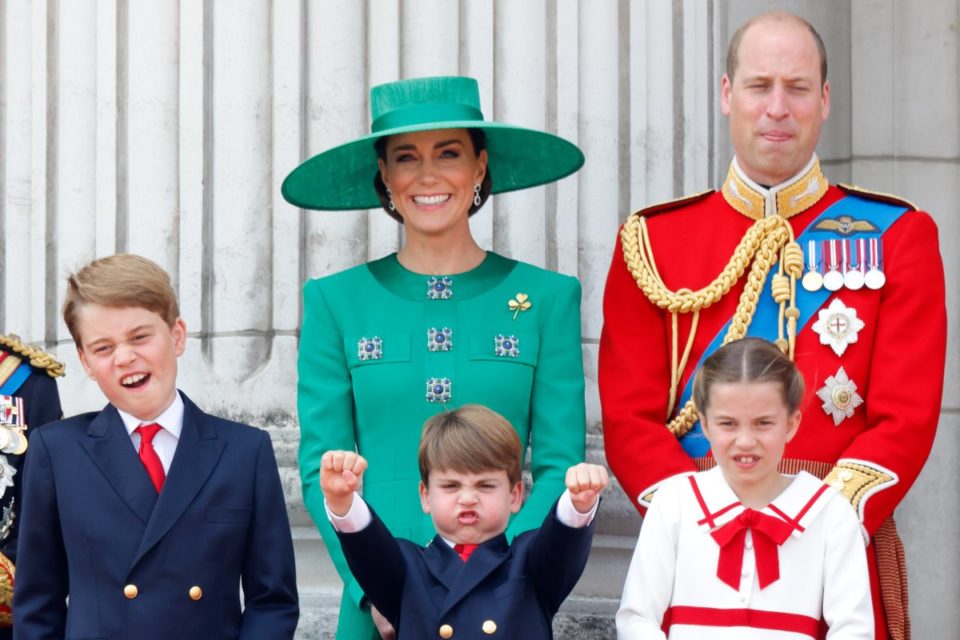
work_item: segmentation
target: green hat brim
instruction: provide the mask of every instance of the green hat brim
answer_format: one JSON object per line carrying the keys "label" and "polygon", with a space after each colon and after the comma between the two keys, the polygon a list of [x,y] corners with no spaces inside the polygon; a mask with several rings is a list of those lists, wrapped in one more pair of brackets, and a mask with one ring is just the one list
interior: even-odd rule
{"label": "green hat brim", "polygon": [[381,131],[327,150],[304,161],[287,176],[280,190],[286,201],[300,208],[323,210],[351,210],[377,208],[382,206],[372,183],[379,166],[374,144],[381,137],[428,130],[473,128],[482,130],[485,134],[492,193],[502,193],[537,186],[561,179],[577,171],[584,164],[584,155],[576,145],[562,138],[548,133],[500,123],[478,120],[464,120],[410,125]]}

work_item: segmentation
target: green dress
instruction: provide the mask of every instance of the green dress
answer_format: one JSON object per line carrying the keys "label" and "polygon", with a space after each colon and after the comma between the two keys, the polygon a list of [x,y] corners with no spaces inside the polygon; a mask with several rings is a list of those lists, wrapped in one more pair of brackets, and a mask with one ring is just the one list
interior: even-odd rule
{"label": "green dress", "polygon": [[418,494],[419,473],[417,454],[422,423],[433,414],[468,403],[484,404],[507,417],[531,452],[533,487],[521,511],[512,519],[507,536],[537,527],[563,490],[566,468],[585,459],[584,385],[580,325],[580,285],[576,279],[489,253],[483,262],[471,271],[447,277],[412,273],[399,264],[395,254],[324,278],[309,281],[304,288],[304,315],[299,354],[298,406],[301,434],[299,461],[304,500],[345,583],[337,639],[378,637],[361,602],[363,593],[349,571],[325,512],[319,482],[319,462],[326,449],[355,449],[369,460],[362,493],[394,534],[424,545],[436,535],[430,517],[421,510]]}

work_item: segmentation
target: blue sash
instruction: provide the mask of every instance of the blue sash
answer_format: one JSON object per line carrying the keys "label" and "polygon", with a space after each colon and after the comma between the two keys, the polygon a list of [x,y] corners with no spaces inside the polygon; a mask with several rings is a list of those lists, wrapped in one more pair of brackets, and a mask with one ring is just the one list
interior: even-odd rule
{"label": "blue sash", "polygon": [[0,387],[0,395],[12,395],[18,390],[31,374],[33,368],[26,362],[22,362],[13,372]]}
{"label": "blue sash", "polygon": [[[825,210],[814,220],[807,227],[797,239],[802,248],[808,240],[820,240],[844,236],[835,230],[814,228],[822,221],[839,218],[844,215],[871,222],[877,229],[866,232],[858,232],[855,237],[880,237],[908,209],[901,205],[894,205],[849,194]],[[764,338],[773,342],[778,336],[779,304],[774,301],[771,291],[773,277],[778,271],[772,267],[766,281],[754,315],[747,332],[747,336]],[[796,292],[796,303],[800,313],[797,323],[797,335],[826,302],[833,292],[822,288],[814,293],[798,286]],[[680,444],[690,457],[705,457],[710,451],[709,443],[703,434],[698,420],[686,435],[680,438]],[[696,368],[699,369],[705,359],[721,346],[733,319],[730,319],[710,343],[698,360]],[[693,378],[692,374],[684,387],[678,406],[683,407],[691,396]]]}

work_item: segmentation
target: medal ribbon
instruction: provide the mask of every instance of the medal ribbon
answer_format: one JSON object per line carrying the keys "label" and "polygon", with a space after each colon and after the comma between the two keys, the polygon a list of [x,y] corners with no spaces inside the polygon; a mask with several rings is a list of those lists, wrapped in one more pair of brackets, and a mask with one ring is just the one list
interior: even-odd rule
{"label": "medal ribbon", "polygon": [[720,552],[717,570],[717,577],[735,590],[740,590],[741,570],[745,551],[747,530],[752,534],[760,590],[780,579],[778,548],[791,534],[793,527],[787,522],[747,507],[735,518],[712,532],[711,535],[720,547]]}

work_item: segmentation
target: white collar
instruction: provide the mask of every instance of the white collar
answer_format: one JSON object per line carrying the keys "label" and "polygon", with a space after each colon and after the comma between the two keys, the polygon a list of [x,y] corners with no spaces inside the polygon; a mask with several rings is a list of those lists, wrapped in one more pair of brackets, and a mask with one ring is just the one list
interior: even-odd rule
{"label": "white collar", "polygon": [[159,424],[165,430],[175,437],[179,439],[182,429],[184,410],[184,403],[179,393],[175,391],[175,396],[172,402],[156,419],[149,421],[142,420],[122,410],[117,409],[120,416],[128,433],[132,436],[133,432],[142,424],[153,423]]}
{"label": "white collar", "polygon": [[[789,486],[768,505],[759,511],[765,514],[783,520],[796,523],[792,535],[799,536],[817,516],[828,502],[827,498],[836,493],[836,489],[827,486],[820,479],[802,470],[792,480]],[[725,479],[719,466],[710,470],[692,475],[707,509],[712,517],[708,521],[701,512],[700,528],[704,533],[708,533],[736,518],[745,508]]]}

